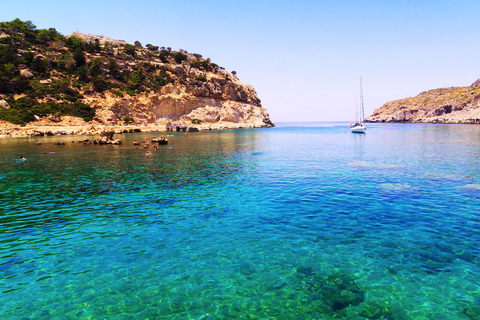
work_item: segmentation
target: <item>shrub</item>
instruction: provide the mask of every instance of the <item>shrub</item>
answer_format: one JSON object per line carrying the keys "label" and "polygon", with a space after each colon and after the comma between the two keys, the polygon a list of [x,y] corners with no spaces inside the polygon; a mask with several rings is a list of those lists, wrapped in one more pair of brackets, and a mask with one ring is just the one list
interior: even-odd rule
{"label": "shrub", "polygon": [[120,79],[122,75],[118,65],[115,60],[112,59],[111,61],[110,59],[107,65],[107,68],[111,76],[115,78],[116,79]]}
{"label": "shrub", "polygon": [[17,99],[19,100],[10,99],[6,99],[12,108],[8,109],[0,108],[0,119],[21,125],[23,125],[36,119],[33,115],[44,116],[50,114],[69,115],[83,118],[86,121],[91,121],[95,115],[95,109],[90,107],[90,106],[80,102],[68,103],[61,103],[50,102],[42,104],[37,104],[36,100],[24,98]]}
{"label": "shrub", "polygon": [[96,77],[100,75],[101,75],[102,71],[103,63],[102,59],[98,57],[95,57],[90,64],[89,71],[90,76],[92,77]]}
{"label": "shrub", "polygon": [[[80,47],[77,47],[74,52],[73,54],[73,58],[75,62],[77,68],[86,65],[86,59],[82,50]],[[69,39],[71,39],[70,37]]]}
{"label": "shrub", "polygon": [[73,51],[75,51],[78,49],[82,50],[84,49],[86,44],[84,40],[83,42],[83,39],[73,36],[69,37],[68,37],[66,41],[66,46]]}
{"label": "shrub", "polygon": [[104,79],[102,75],[97,75],[92,79],[92,83],[94,90],[98,92],[102,92],[108,88],[108,84]]}
{"label": "shrub", "polygon": [[154,51],[158,51],[159,47],[157,46],[155,46],[151,44],[147,44],[146,46],[149,50]]}
{"label": "shrub", "polygon": [[114,89],[110,89],[110,92],[120,97],[123,97],[123,93],[121,91]]}
{"label": "shrub", "polygon": [[45,61],[40,58],[41,57],[36,57],[33,61],[31,65],[32,70],[37,72],[41,74],[44,74],[46,71],[46,66]]}
{"label": "shrub", "polygon": [[176,63],[180,64],[182,61],[186,61],[188,57],[188,56],[180,52],[176,52],[174,55],[174,59]]}
{"label": "shrub", "polygon": [[171,53],[167,50],[164,49],[160,51],[160,56],[159,56],[161,61],[164,63],[168,62],[168,58],[170,54]]}
{"label": "shrub", "polygon": [[135,56],[136,47],[132,45],[128,44],[125,44],[124,49],[126,54],[127,54],[133,57]]}
{"label": "shrub", "polygon": [[134,121],[134,119],[132,117],[128,116],[124,116],[123,119],[124,123],[129,124],[129,123],[133,123]]}
{"label": "shrub", "polygon": [[153,80],[153,89],[158,89],[158,87],[160,87],[164,86],[169,83],[172,83],[173,81],[173,80],[163,68],[159,73]]}

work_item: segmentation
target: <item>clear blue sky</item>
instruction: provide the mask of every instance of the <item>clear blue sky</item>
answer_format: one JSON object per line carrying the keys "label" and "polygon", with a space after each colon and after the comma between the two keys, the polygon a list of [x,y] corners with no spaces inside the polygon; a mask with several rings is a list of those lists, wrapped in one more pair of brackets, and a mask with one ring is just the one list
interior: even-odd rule
{"label": "clear blue sky", "polygon": [[241,80],[255,87],[264,107],[268,110],[274,122],[297,121],[353,121],[356,96],[359,92],[359,77],[363,76],[364,97],[367,116],[388,101],[416,95],[422,91],[442,87],[469,85],[480,77],[480,0],[436,1],[343,1],[339,0],[295,1],[209,1],[155,0],[139,1],[124,1],[86,0],[82,1],[0,0],[0,21],[10,21],[16,18],[32,21],[39,29],[53,27],[66,36],[76,30],[85,33],[100,34],[132,43],[138,39],[144,46],[148,43],[201,54],[230,71],[235,70]]}

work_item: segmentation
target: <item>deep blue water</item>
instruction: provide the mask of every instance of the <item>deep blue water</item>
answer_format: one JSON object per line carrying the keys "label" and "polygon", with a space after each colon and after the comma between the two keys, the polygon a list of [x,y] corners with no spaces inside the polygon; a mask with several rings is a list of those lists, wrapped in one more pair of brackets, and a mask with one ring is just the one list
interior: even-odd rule
{"label": "deep blue water", "polygon": [[[461,319],[480,319],[480,125],[370,124],[366,135],[347,133],[348,125],[338,123],[285,123],[269,129],[219,131],[179,134],[169,137],[169,144],[146,158],[144,148],[133,145],[133,141],[159,136],[153,133],[121,135],[123,146],[85,145],[76,141],[86,138],[77,136],[0,139],[0,319]],[[60,141],[66,142],[65,146],[52,144]],[[16,160],[21,156],[28,159],[24,162]]]}

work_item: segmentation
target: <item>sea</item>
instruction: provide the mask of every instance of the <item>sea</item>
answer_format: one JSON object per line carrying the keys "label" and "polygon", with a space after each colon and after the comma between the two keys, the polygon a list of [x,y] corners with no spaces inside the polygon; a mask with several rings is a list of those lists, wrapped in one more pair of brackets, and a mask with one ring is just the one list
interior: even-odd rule
{"label": "sea", "polygon": [[406,124],[368,124],[367,134],[351,134],[347,123],[278,123],[276,128],[168,133],[168,143],[155,151],[149,141],[163,133],[136,133],[115,135],[123,141],[123,145],[97,145],[81,142],[95,136],[62,136],[0,139],[0,319],[356,319],[480,319],[480,125]]}

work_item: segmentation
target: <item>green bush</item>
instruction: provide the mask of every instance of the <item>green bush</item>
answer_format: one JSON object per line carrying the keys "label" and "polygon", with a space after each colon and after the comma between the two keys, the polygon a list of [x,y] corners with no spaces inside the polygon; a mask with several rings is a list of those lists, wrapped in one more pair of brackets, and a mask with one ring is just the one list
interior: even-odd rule
{"label": "green bush", "polygon": [[83,49],[79,47],[77,48],[76,48],[73,54],[73,58],[75,62],[77,68],[80,67],[85,66],[86,64],[86,59],[84,54],[82,50]]}
{"label": "green bush", "polygon": [[103,92],[104,91],[108,88],[108,84],[104,79],[102,75],[98,75],[94,77],[91,82],[95,91],[99,92]]}
{"label": "green bush", "polygon": [[46,116],[50,114],[54,114],[74,116],[82,118],[86,121],[91,121],[95,115],[95,109],[90,107],[90,106],[80,102],[68,103],[60,103],[50,102],[41,104],[37,104],[36,100],[25,98],[21,98],[17,100],[11,99],[7,99],[7,101],[11,107],[10,109],[0,108],[0,119],[20,125],[24,125],[28,122],[34,121],[35,119],[34,115],[41,116]]}
{"label": "green bush", "polygon": [[168,62],[168,58],[170,55],[170,51],[163,49],[160,52],[159,59],[160,57],[160,59],[163,63],[167,63]]}
{"label": "green bush", "polygon": [[188,57],[188,56],[180,52],[176,52],[174,55],[174,59],[176,63],[180,64],[182,61],[186,61]]}
{"label": "green bush", "polygon": [[136,47],[134,45],[126,44],[124,47],[125,53],[133,57],[135,56]]}
{"label": "green bush", "polygon": [[149,50],[154,51],[158,51],[159,47],[157,46],[155,46],[151,44],[147,44],[146,46]]}
{"label": "green bush", "polygon": [[120,97],[123,97],[123,93],[121,91],[114,89],[110,89],[110,93],[111,92],[116,95]]}
{"label": "green bush", "polygon": [[124,123],[129,124],[134,122],[134,119],[132,117],[128,116],[124,116],[123,119]]}
{"label": "green bush", "polygon": [[90,63],[89,70],[88,70],[91,77],[93,78],[98,76],[102,73],[103,63],[102,59],[98,57],[95,57]]}

